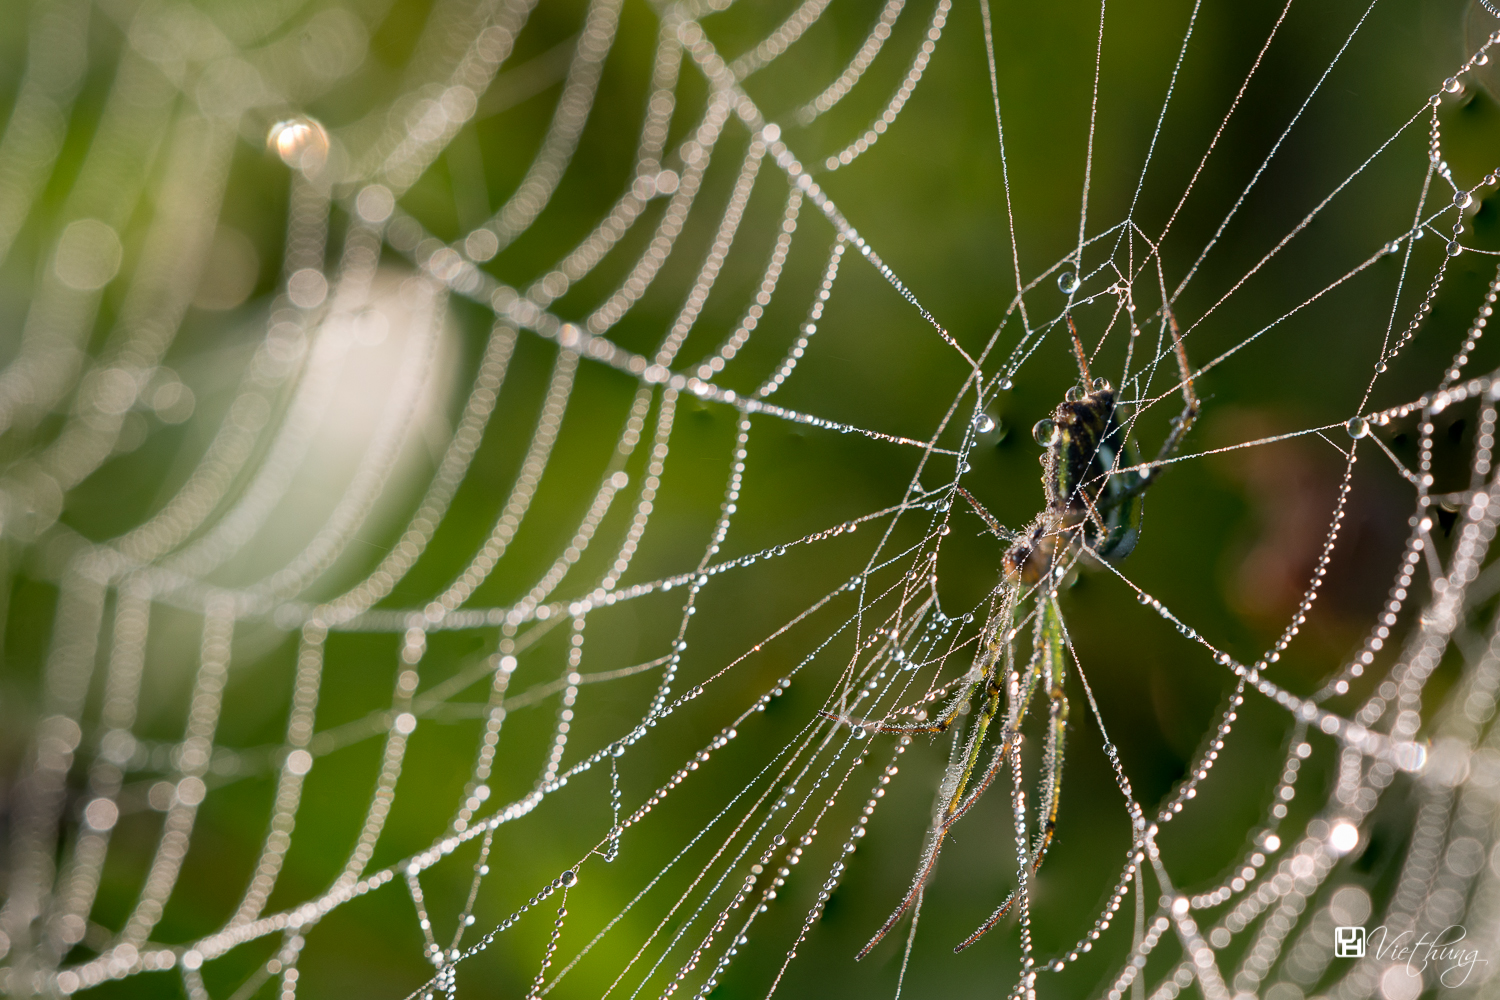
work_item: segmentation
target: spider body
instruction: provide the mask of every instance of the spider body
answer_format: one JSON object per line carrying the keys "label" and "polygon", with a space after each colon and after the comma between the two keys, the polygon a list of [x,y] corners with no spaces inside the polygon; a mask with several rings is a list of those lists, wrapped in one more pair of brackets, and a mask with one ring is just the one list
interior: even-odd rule
{"label": "spider body", "polygon": [[[1133,549],[1136,534],[1129,521],[1134,499],[1149,487],[1195,421],[1199,406],[1191,370],[1174,317],[1165,307],[1162,321],[1170,334],[1185,405],[1153,462],[1141,466],[1129,449],[1121,405],[1108,381],[1091,378],[1086,354],[1071,317],[1067,317],[1081,380],[1033,431],[1043,451],[1045,506],[1029,526],[1018,534],[1006,531],[961,485],[953,488],[971,504],[998,537],[1011,542],[1002,559],[1003,579],[994,596],[994,608],[980,635],[975,660],[961,688],[938,718],[912,724],[862,719],[830,711],[820,713],[836,723],[878,733],[941,734],[965,716],[976,696],[981,702],[968,737],[942,790],[921,862],[907,895],[857,957],[868,955],[920,896],[934,869],[945,835],[1007,766],[1019,768],[1021,729],[1034,698],[1048,704],[1035,832],[1024,867],[1031,874],[1039,868],[1052,841],[1059,810],[1068,709],[1065,692],[1067,639],[1057,595],[1058,579],[1079,553],[1115,561]],[[1018,606],[1034,601],[1034,631],[1029,662],[1017,658],[1017,630],[1012,627]],[[1017,895],[1012,892],[981,927],[954,949],[965,949],[1005,917]],[[992,722],[998,727],[990,763],[980,770],[979,758]]]}
{"label": "spider body", "polygon": [[1086,395],[1079,388],[1069,389],[1069,397],[1057,406],[1051,418],[1036,425],[1037,439],[1047,448],[1041,456],[1046,507],[1003,555],[1003,570],[1008,581],[1034,585],[1046,576],[1063,548],[1081,544],[1098,555],[1108,558],[1130,540],[1129,510],[1140,476],[1136,473],[1111,473],[1125,446],[1114,390],[1101,378]]}

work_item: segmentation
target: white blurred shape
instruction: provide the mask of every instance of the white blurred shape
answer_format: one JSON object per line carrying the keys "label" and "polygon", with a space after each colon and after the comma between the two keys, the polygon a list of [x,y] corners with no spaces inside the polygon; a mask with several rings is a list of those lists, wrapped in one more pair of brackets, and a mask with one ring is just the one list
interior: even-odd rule
{"label": "white blurred shape", "polygon": [[395,204],[394,197],[390,190],[383,185],[371,184],[362,189],[356,199],[356,208],[361,217],[372,224],[382,223],[391,216]]}
{"label": "white blurred shape", "polygon": [[1371,914],[1372,908],[1370,896],[1364,889],[1356,886],[1345,886],[1335,892],[1330,903],[1330,914],[1338,926],[1362,926]]}
{"label": "white blurred shape", "polygon": [[1484,865],[1484,847],[1477,839],[1470,837],[1458,837],[1450,844],[1446,854],[1446,863],[1450,870],[1459,875],[1466,878],[1477,875]]}
{"label": "white blurred shape", "polygon": [[1380,991],[1385,1000],[1416,1000],[1422,991],[1423,980],[1420,974],[1413,975],[1406,964],[1395,964],[1387,968],[1380,980]]}
{"label": "white blurred shape", "polygon": [[492,231],[486,228],[479,228],[469,234],[465,241],[465,251],[471,260],[479,262],[487,261],[494,257],[498,249],[498,239]]}
{"label": "white blurred shape", "polygon": [[363,22],[351,12],[338,6],[317,13],[303,28],[301,42],[301,57],[306,67],[314,76],[326,80],[334,80],[350,74],[364,61],[368,46],[368,33]]}
{"label": "white blurred shape", "polygon": [[189,806],[195,806],[201,803],[206,795],[206,784],[199,778],[191,776],[182,779],[176,786],[176,796],[178,801]]}
{"label": "white blurred shape", "polygon": [[116,276],[122,260],[123,250],[119,237],[110,226],[96,219],[81,219],[67,225],[59,241],[54,259],[54,270],[59,280],[68,287],[82,291],[92,291],[102,288]]}
{"label": "white blurred shape", "polygon": [[192,413],[195,407],[195,396],[188,387],[174,378],[155,389],[150,396],[150,403],[158,418],[165,423],[176,424],[185,421]]}
{"label": "white blurred shape", "polygon": [[310,176],[318,174],[327,162],[330,146],[329,136],[323,126],[313,119],[303,116],[279,122],[272,127],[268,136],[268,144],[275,150],[286,165]]}
{"label": "white blurred shape", "polygon": [[411,489],[427,475],[451,436],[447,413],[456,388],[459,360],[457,325],[431,280],[391,269],[378,272],[370,283],[354,282],[331,289],[321,326],[310,338],[295,396],[277,413],[232,411],[229,417],[259,428],[269,420],[276,436],[254,480],[247,485],[238,502],[200,542],[202,554],[223,551],[225,582],[277,589],[300,589],[342,561],[348,572],[336,574],[347,584],[370,568],[369,561],[391,542],[387,534],[410,516]]}
{"label": "white blurred shape", "polygon": [[1333,827],[1329,835],[1329,844],[1332,850],[1340,854],[1346,854],[1354,849],[1359,840],[1359,829],[1346,820],[1339,820]]}
{"label": "white blurred shape", "polygon": [[308,773],[313,765],[313,757],[307,750],[297,749],[288,755],[286,762],[286,769],[293,775],[304,775]]}
{"label": "white blurred shape", "polygon": [[93,830],[103,831],[111,830],[116,823],[119,815],[119,809],[114,802],[107,798],[96,798],[84,809],[84,820]]}
{"label": "white blurred shape", "polygon": [[294,273],[288,280],[288,295],[294,304],[303,309],[314,309],[323,302],[328,292],[327,280],[318,270],[311,268],[303,268]]}

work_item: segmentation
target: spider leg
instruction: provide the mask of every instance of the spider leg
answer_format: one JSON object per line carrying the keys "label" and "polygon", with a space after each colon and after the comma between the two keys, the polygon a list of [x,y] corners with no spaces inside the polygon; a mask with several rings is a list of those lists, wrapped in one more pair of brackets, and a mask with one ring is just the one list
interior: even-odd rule
{"label": "spider leg", "polygon": [[[966,683],[941,717],[930,722],[920,723],[892,723],[822,710],[818,714],[841,725],[858,726],[872,733],[923,734],[936,735],[947,731],[964,713],[975,692],[983,685],[996,686],[994,679],[1003,646],[999,639],[1011,617],[1010,610],[1014,597],[1006,597],[1006,605],[992,620],[988,627],[990,637],[966,678]],[[987,727],[989,719],[981,713],[982,724]]]}
{"label": "spider leg", "polygon": [[1029,666],[1016,694],[1017,705],[1013,704],[1007,720],[1000,745],[996,747],[990,763],[976,787],[955,805],[951,805],[944,823],[945,828],[951,826],[961,818],[985,792],[1007,763],[1014,745],[1020,738],[1019,729],[1037,685],[1040,675],[1035,658]]}
{"label": "spider leg", "polygon": [[853,727],[861,727],[870,733],[923,734],[937,735],[946,731],[963,714],[956,708],[935,722],[910,724],[898,723],[888,723],[877,720],[869,720],[849,715],[842,715],[826,711],[819,711],[819,715],[842,725]]}
{"label": "spider leg", "polygon": [[989,724],[999,710],[1001,687],[993,681],[993,668],[987,676],[988,694],[965,751],[964,763],[957,773],[953,790],[941,812],[941,819],[935,822],[921,863],[906,896],[856,957],[856,961],[868,955],[897,923],[922,892],[935,867],[943,840],[951,824],[949,817],[961,797],[965,786],[973,771],[980,747]]}
{"label": "spider leg", "polygon": [[[946,824],[951,826],[968,811],[1003,769],[1012,751],[1012,743],[1020,738],[1019,731],[1039,682],[1046,678],[1051,692],[1061,693],[1061,673],[1063,661],[1063,640],[1054,593],[1037,595],[1041,604],[1036,651],[1017,690],[1013,694],[1001,745],[997,747],[989,767],[979,783],[960,804],[952,809]],[[1061,729],[1057,730],[1056,774],[1060,779],[1061,759]],[[1048,762],[1053,761],[1054,731],[1049,726]],[[1064,700],[1063,715],[1064,723],[1066,718],[1066,704]],[[1053,713],[1055,723],[1056,708],[1054,704]]]}
{"label": "spider leg", "polygon": [[1079,334],[1070,314],[1065,318],[1071,334],[1072,344],[1079,367],[1082,384],[1086,389],[1091,385],[1092,381],[1088,366],[1087,358]]}
{"label": "spider leg", "polygon": [[[1041,597],[1044,602],[1042,629],[1043,652],[1041,674],[1049,687],[1050,715],[1044,762],[1045,771],[1040,810],[1040,831],[1027,867],[1033,874],[1039,869],[1054,835],[1060,800],[1062,777],[1064,740],[1068,715],[1068,703],[1064,693],[1064,663],[1063,634],[1055,593]],[[963,951],[1004,919],[1016,898],[1016,892],[1012,892],[977,930],[954,948],[955,952]],[[1005,759],[997,755],[989,780]]]}
{"label": "spider leg", "polygon": [[955,490],[968,502],[987,524],[991,532],[1002,541],[1010,542],[1017,536],[1003,527],[993,515],[962,486],[955,485]]}
{"label": "spider leg", "polygon": [[[955,817],[955,812],[965,800],[964,791],[975,769],[988,727],[999,712],[1004,687],[996,679],[1005,660],[1006,640],[1016,595],[1012,591],[1005,598],[1001,609],[991,620],[983,654],[976,662],[974,670],[980,674],[955,701],[952,710],[936,724],[948,729],[981,684],[986,688],[986,697],[963,753],[963,762],[951,771],[944,784],[952,786],[929,834],[930,840],[907,895],[855,958],[864,958],[897,923],[920,895],[935,867],[943,840]],[[1007,728],[1006,744],[1013,741],[1013,730]],[[909,726],[889,731],[914,732]]]}
{"label": "spider leg", "polygon": [[949,709],[938,719],[924,723],[890,723],[879,720],[873,720],[821,710],[818,714],[839,724],[862,728],[871,733],[928,734],[936,735],[945,732],[963,715],[965,708],[975,692],[985,681],[989,674],[982,662],[976,664],[963,688],[950,704]]}
{"label": "spider leg", "polygon": [[954,948],[955,953],[960,952],[974,943],[1002,920],[1006,916],[1016,897],[1014,890],[1005,899],[989,918],[973,933]]}
{"label": "spider leg", "polygon": [[1062,630],[1054,598],[1049,599],[1048,619],[1050,682],[1048,695],[1050,704],[1048,735],[1044,757],[1044,780],[1039,817],[1040,828],[1030,866],[1033,873],[1040,867],[1054,835],[1060,799],[1064,758],[1064,741],[1070,707],[1064,692],[1064,658],[1062,646]]}
{"label": "spider leg", "polygon": [[1174,422],[1172,429],[1149,468],[1141,474],[1140,479],[1131,487],[1126,496],[1134,496],[1144,491],[1164,469],[1160,463],[1171,456],[1177,449],[1197,418],[1201,405],[1194,389],[1192,369],[1187,357],[1178,325],[1169,305],[1164,310],[1173,341],[1173,347],[1182,380],[1181,387],[1185,403],[1183,411]]}

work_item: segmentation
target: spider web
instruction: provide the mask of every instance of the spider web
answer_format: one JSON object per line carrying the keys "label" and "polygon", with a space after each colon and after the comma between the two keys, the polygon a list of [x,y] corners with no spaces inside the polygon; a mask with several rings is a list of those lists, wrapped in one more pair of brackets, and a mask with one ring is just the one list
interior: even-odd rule
{"label": "spider web", "polygon": [[[1186,3],[1049,12],[985,3],[626,4],[623,0],[221,5],[67,0],[32,7],[0,149],[0,240],[15,336],[0,376],[7,577],[7,848],[0,990],[12,995],[175,989],[197,998],[345,994],[766,995],[815,989],[1171,997],[1415,997],[1426,988],[1482,989],[1499,958],[1497,686],[1493,351],[1495,171],[1487,9],[1402,12],[1376,4],[1250,12]],[[1001,637],[1014,664],[1031,655],[1027,604],[1005,619],[997,541],[953,491],[960,481],[1015,530],[1041,506],[1027,428],[1075,382],[1067,319],[1076,321],[1092,373],[1115,383],[1141,456],[1154,457],[1181,405],[1167,313],[1179,320],[1204,416],[1144,503],[1136,552],[1114,564],[1073,558],[1062,579],[1072,706],[1057,844],[1032,874],[1042,728],[955,830],[911,917],[857,966],[851,958],[908,886],[966,737],[890,738],[830,723],[822,710],[903,721],[934,714],[960,689],[983,639]],[[961,957],[950,951],[1014,888],[1016,914]],[[1364,957],[1335,956],[1335,927],[1371,928]]]}

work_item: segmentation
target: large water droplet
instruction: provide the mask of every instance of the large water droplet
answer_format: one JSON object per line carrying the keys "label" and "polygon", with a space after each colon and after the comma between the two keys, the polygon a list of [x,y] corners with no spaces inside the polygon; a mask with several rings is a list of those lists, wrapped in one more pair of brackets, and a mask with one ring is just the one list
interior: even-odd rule
{"label": "large water droplet", "polygon": [[982,434],[987,434],[992,432],[996,429],[997,423],[993,417],[986,413],[982,413],[975,418],[973,425],[977,433]]}
{"label": "large water droplet", "polygon": [[1112,392],[1112,385],[1108,379],[1101,377],[1094,379],[1092,388],[1096,392]]}
{"label": "large water droplet", "polygon": [[1361,417],[1354,417],[1347,421],[1345,426],[1348,433],[1351,437],[1357,439],[1365,437],[1369,431],[1369,426],[1367,420]]}
{"label": "large water droplet", "polygon": [[1463,88],[1462,82],[1456,77],[1450,77],[1443,81],[1443,90],[1451,94],[1456,94],[1461,92]]}
{"label": "large water droplet", "polygon": [[867,731],[864,726],[857,726],[852,727],[851,733],[852,737],[857,740],[864,739],[867,735]]}
{"label": "large water droplet", "polygon": [[299,117],[278,122],[273,125],[268,135],[268,145],[274,149],[287,166],[297,169],[310,176],[319,173],[327,161],[330,145],[329,137],[323,126],[312,118]]}
{"label": "large water droplet", "polygon": [[1059,289],[1066,294],[1072,294],[1080,287],[1080,280],[1074,272],[1070,271],[1065,271],[1058,275],[1057,282]]}
{"label": "large water droplet", "polygon": [[1057,433],[1055,422],[1049,418],[1044,418],[1036,423],[1032,429],[1033,436],[1037,443],[1044,446],[1050,446]]}
{"label": "large water droplet", "polygon": [[1002,377],[997,384],[997,388],[1002,391],[1008,391],[1012,389],[1014,384],[1011,378],[1007,377]]}
{"label": "large water droplet", "polygon": [[1456,207],[1460,209],[1466,209],[1472,204],[1473,200],[1471,195],[1468,191],[1460,190],[1455,192],[1453,201]]}
{"label": "large water droplet", "polygon": [[1071,403],[1080,401],[1085,394],[1084,389],[1078,386],[1070,386],[1065,392],[1064,397],[1066,401]]}
{"label": "large water droplet", "polygon": [[1449,256],[1456,256],[1462,253],[1463,249],[1462,245],[1455,239],[1448,242],[1446,250]]}

